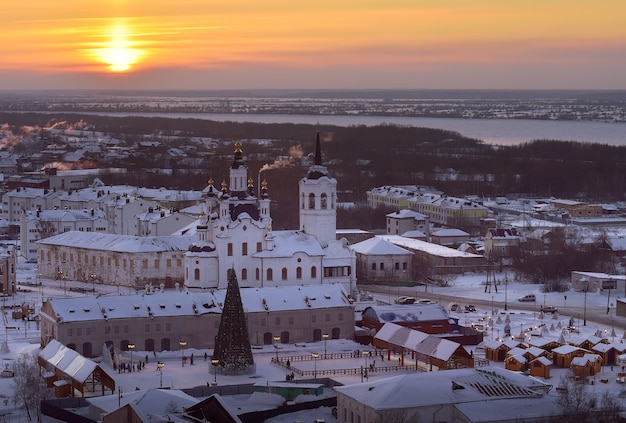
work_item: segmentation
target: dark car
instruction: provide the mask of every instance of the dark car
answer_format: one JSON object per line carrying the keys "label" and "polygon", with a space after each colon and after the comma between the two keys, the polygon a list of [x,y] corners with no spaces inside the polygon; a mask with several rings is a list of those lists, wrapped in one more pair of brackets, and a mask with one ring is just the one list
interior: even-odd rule
{"label": "dark car", "polygon": [[476,312],[477,310],[477,308],[473,305],[466,305],[465,307],[465,311],[468,312]]}

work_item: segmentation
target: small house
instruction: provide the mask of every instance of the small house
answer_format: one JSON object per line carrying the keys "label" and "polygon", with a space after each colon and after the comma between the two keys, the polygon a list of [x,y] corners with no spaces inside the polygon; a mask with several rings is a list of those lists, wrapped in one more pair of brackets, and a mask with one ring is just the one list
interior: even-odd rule
{"label": "small house", "polygon": [[536,377],[542,377],[546,379],[550,378],[550,369],[552,364],[551,360],[544,356],[542,356],[530,361],[529,366],[530,375]]}

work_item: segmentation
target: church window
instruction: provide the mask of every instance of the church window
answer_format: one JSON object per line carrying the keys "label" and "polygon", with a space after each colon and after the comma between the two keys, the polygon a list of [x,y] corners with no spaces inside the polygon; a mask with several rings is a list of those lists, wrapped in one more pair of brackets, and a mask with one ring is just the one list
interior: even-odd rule
{"label": "church window", "polygon": [[395,266],[395,270],[399,270],[400,268],[399,264],[400,264],[399,262],[395,262],[394,264]]}
{"label": "church window", "polygon": [[403,262],[402,266],[403,270],[407,270],[407,262]]}
{"label": "church window", "polygon": [[304,209],[305,207],[305,196],[303,192],[301,202],[301,209]]}
{"label": "church window", "polygon": [[266,279],[269,281],[272,281],[273,279],[273,270],[270,268],[268,268],[267,271],[267,275]]}
{"label": "church window", "polygon": [[287,280],[288,276],[288,273],[287,268],[282,268],[282,280]]}
{"label": "church window", "polygon": [[309,196],[309,203],[308,208],[311,209],[315,209],[315,195],[314,193],[310,193]]}
{"label": "church window", "polygon": [[382,261],[380,264],[380,270],[384,270],[384,264]]}
{"label": "church window", "polygon": [[[148,259],[143,259],[142,262],[142,267],[145,269],[149,268],[148,267]],[[110,266],[110,263],[109,264]]]}
{"label": "church window", "polygon": [[262,244],[261,242],[257,242],[256,245],[256,252],[261,252],[262,250]]}
{"label": "church window", "polygon": [[376,268],[376,264],[374,261],[372,264],[372,270],[374,270],[375,272]]}
{"label": "church window", "polygon": [[248,274],[246,273],[248,273],[246,268],[243,268],[241,271],[241,279],[243,280],[247,280],[248,278]]}
{"label": "church window", "polygon": [[242,256],[244,256],[248,255],[248,246],[247,242],[243,242],[245,243],[242,243]]}
{"label": "church window", "polygon": [[194,278],[197,282],[200,278],[200,269],[194,269]]}
{"label": "church window", "polygon": [[260,269],[258,268],[256,268],[255,273],[255,279],[258,281],[260,278]]}
{"label": "church window", "polygon": [[326,193],[322,193],[321,196],[321,208],[323,209],[327,209],[328,205],[327,204],[327,195]]}
{"label": "church window", "polygon": [[296,270],[296,278],[298,279],[302,279],[302,269],[301,267],[297,267]]}
{"label": "church window", "polygon": [[228,243],[227,246],[227,255],[229,256],[233,256],[233,245],[232,243]]}
{"label": "church window", "polygon": [[311,269],[311,278],[313,279],[317,277],[317,270],[315,266],[312,266]]}

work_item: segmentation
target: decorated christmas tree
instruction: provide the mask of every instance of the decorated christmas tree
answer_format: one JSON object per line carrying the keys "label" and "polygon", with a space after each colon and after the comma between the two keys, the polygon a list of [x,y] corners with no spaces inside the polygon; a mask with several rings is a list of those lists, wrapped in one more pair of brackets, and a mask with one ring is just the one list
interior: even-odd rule
{"label": "decorated christmas tree", "polygon": [[221,374],[250,374],[255,372],[255,367],[248,332],[246,318],[243,309],[239,287],[235,271],[232,269],[228,271],[228,284],[222,312],[220,324],[215,346],[212,362],[215,363],[215,371]]}

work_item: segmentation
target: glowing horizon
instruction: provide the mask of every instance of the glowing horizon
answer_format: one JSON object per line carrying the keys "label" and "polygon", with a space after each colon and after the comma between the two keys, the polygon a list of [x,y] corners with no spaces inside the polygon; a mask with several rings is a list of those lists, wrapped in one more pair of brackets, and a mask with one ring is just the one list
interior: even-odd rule
{"label": "glowing horizon", "polygon": [[399,88],[588,88],[599,87],[625,89],[626,55],[626,5],[607,0],[572,2],[561,0],[546,2],[535,0],[513,4],[491,0],[478,0],[474,2],[393,0],[384,5],[374,0],[335,2],[323,0],[313,5],[276,0],[263,3],[240,0],[225,3],[208,0],[182,0],[178,2],[138,0],[134,1],[114,0],[76,6],[73,1],[63,0],[53,3],[33,0],[27,4],[6,4],[4,28],[0,38],[5,50],[0,65],[0,89],[30,85],[121,87],[222,88]]}

